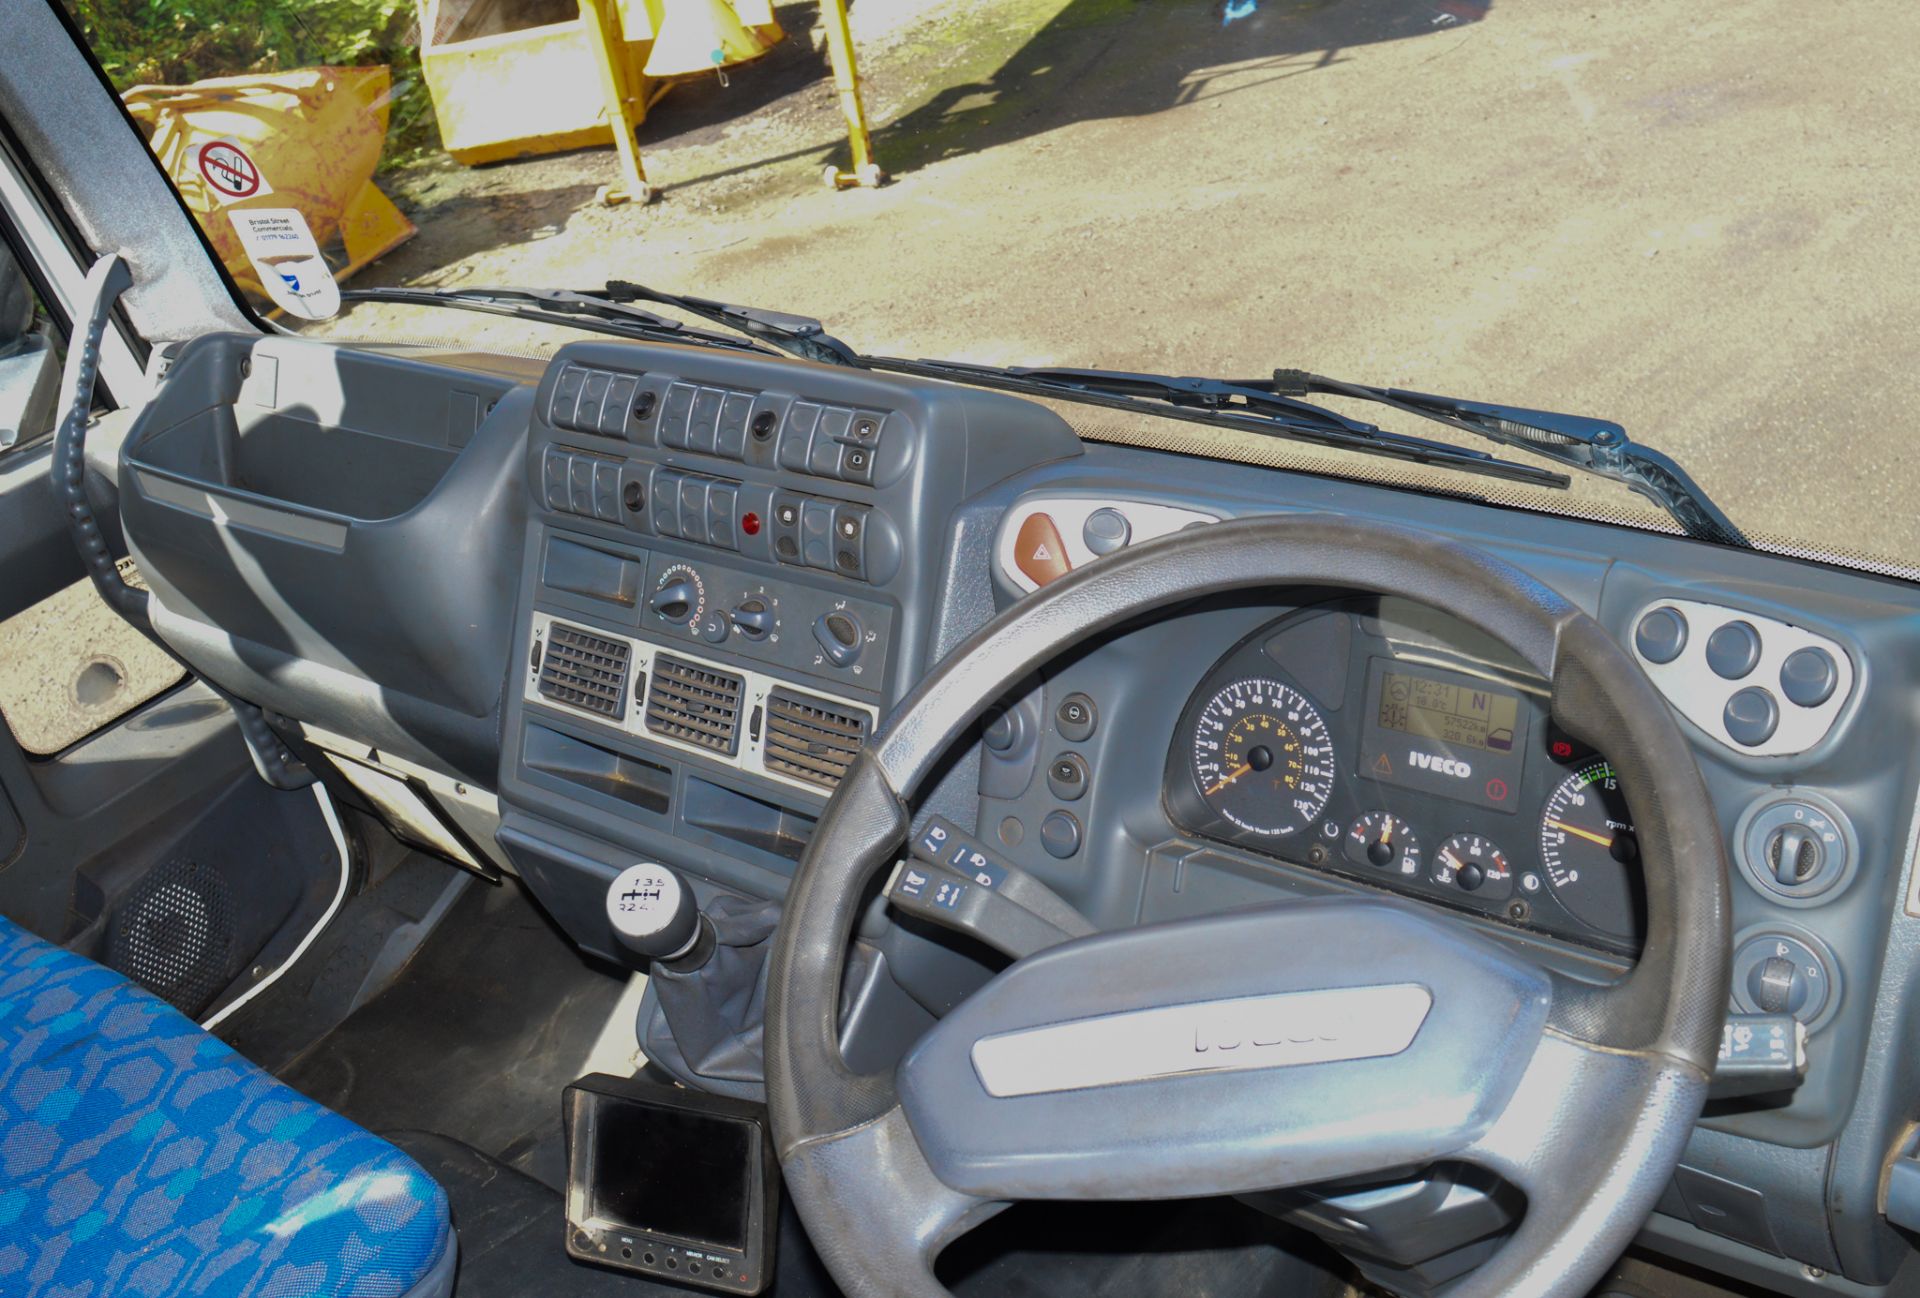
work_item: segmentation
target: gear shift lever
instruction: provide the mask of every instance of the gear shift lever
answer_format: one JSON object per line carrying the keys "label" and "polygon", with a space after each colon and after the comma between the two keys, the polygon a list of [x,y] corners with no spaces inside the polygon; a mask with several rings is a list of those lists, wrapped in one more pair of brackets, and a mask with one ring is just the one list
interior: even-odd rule
{"label": "gear shift lever", "polygon": [[690,971],[704,964],[716,946],[712,924],[700,913],[691,890],[673,870],[656,863],[639,863],[625,869],[609,884],[605,905],[613,934],[620,945],[643,965],[660,963],[681,971]]}

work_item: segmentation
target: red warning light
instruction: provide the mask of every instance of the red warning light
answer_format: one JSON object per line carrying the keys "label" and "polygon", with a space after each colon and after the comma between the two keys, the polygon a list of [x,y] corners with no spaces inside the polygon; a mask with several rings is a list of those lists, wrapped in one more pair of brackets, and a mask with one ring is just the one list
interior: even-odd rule
{"label": "red warning light", "polygon": [[750,511],[742,515],[740,522],[743,533],[749,536],[758,535],[761,530],[762,521],[758,513]]}
{"label": "red warning light", "polygon": [[1551,754],[1557,760],[1566,760],[1572,758],[1574,751],[1573,746],[1570,742],[1563,740],[1554,740],[1551,745]]}
{"label": "red warning light", "polygon": [[1503,779],[1495,778],[1488,781],[1486,787],[1486,793],[1489,799],[1496,802],[1504,801],[1508,797],[1510,790],[1508,785]]}

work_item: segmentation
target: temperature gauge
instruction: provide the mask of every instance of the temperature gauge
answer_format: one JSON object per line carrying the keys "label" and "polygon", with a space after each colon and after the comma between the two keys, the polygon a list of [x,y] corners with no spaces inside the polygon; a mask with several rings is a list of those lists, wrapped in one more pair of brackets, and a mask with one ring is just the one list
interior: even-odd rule
{"label": "temperature gauge", "polygon": [[1356,820],[1345,838],[1345,854],[1351,861],[1410,877],[1417,877],[1421,870],[1422,855],[1418,840],[1404,820],[1384,811],[1373,811]]}
{"label": "temperature gauge", "polygon": [[1490,841],[1478,834],[1460,833],[1448,838],[1438,852],[1432,877],[1434,882],[1460,889],[1491,900],[1503,899],[1512,889],[1512,874],[1506,855]]}

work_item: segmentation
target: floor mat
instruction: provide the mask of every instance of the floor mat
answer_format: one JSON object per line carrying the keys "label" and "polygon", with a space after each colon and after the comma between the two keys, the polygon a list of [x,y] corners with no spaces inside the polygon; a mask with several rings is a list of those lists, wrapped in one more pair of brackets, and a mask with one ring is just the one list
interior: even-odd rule
{"label": "floor mat", "polygon": [[420,1130],[451,1138],[557,1189],[564,1184],[565,1160],[560,1113],[561,1093],[580,1073],[627,983],[626,972],[588,960],[553,926],[514,880],[495,885],[469,886],[389,988],[347,1016],[344,1022],[277,1072],[289,1084],[373,1131]]}

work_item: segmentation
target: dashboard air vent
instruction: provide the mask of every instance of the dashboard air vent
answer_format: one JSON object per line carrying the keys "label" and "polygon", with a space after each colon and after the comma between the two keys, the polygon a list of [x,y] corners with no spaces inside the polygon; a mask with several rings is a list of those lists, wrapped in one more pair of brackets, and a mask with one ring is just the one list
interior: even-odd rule
{"label": "dashboard air vent", "polygon": [[766,769],[830,789],[838,786],[867,735],[868,719],[864,713],[812,696],[777,688],[767,698],[764,762]]}
{"label": "dashboard air vent", "polygon": [[617,720],[623,715],[632,646],[622,640],[607,637],[558,621],[551,623],[539,669],[538,692],[544,697]]}
{"label": "dashboard air vent", "polygon": [[737,752],[744,685],[741,677],[691,664],[662,654],[655,657],[652,683],[645,711],[646,728],[667,737],[730,755]]}

